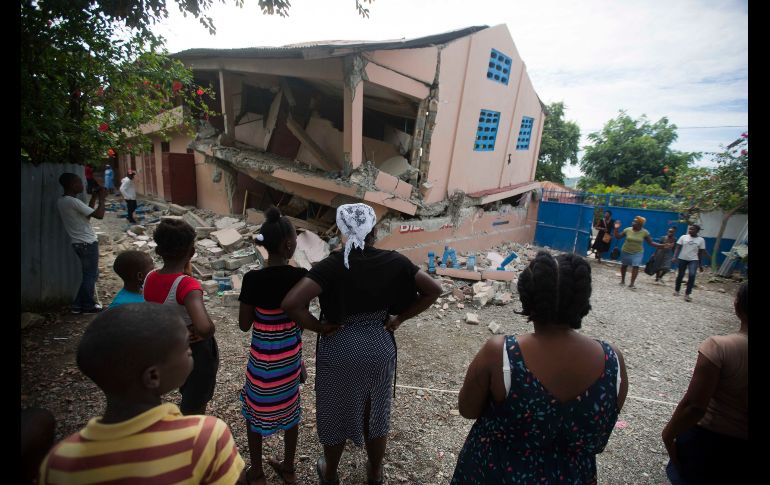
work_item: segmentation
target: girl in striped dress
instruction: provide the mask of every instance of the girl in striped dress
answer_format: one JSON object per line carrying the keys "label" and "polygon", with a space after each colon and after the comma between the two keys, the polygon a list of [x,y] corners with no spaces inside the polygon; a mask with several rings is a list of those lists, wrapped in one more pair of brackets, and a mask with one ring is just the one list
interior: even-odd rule
{"label": "girl in striped dress", "polygon": [[306,274],[307,270],[289,266],[288,261],[295,252],[297,238],[296,231],[289,220],[281,215],[277,208],[271,207],[265,213],[266,219],[254,241],[267,249],[269,256],[265,268],[248,272],[244,278],[240,295],[239,327],[243,332],[251,330],[252,334],[245,384],[241,393],[242,413],[246,420],[251,466],[245,474],[249,485],[266,483],[262,463],[262,438],[285,429],[285,448],[283,461],[271,458],[267,461],[285,483],[295,483],[294,460],[297,442],[301,408],[299,394],[302,340],[299,326],[281,311],[280,304],[287,292]]}

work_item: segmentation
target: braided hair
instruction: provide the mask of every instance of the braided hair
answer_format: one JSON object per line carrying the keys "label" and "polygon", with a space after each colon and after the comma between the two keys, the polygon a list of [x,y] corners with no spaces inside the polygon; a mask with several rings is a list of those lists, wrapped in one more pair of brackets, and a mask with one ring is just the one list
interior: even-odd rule
{"label": "braided hair", "polygon": [[296,230],[288,218],[282,215],[278,208],[271,206],[264,212],[266,220],[262,225],[258,234],[253,242],[266,248],[271,253],[279,252],[280,245]]}
{"label": "braided hair", "polygon": [[582,257],[572,254],[561,254],[555,258],[546,251],[539,251],[536,257],[519,277],[517,287],[523,310],[517,313],[528,316],[528,321],[543,323],[566,325],[574,329],[580,328],[582,318],[590,312],[591,280],[591,267]]}

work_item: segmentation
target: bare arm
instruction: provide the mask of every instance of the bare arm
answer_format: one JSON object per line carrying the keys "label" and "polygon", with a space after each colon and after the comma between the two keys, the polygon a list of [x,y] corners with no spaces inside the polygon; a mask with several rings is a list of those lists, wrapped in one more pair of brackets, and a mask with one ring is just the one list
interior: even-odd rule
{"label": "bare arm", "polygon": [[626,236],[625,232],[619,233],[618,230],[619,226],[620,228],[620,223],[618,222],[616,222],[614,226],[614,237],[617,239],[621,239],[625,237]]}
{"label": "bare arm", "polygon": [[682,246],[681,245],[677,243],[676,245],[675,243],[675,248],[673,258],[674,260],[678,259],[678,255],[680,251]]}
{"label": "bare arm", "polygon": [[645,241],[655,248],[664,248],[668,246],[667,244],[655,243],[649,235],[645,236]]}
{"label": "bare arm", "polygon": [[720,369],[699,352],[692,379],[684,396],[676,408],[670,420],[663,430],[662,437],[664,443],[672,460],[676,461],[675,439],[683,432],[695,426],[704,415],[708,404],[715,392],[719,382]]}
{"label": "bare arm", "polygon": [[612,347],[618,358],[620,376],[621,378],[621,383],[619,391],[617,400],[618,404],[618,413],[622,409],[628,392],[628,381],[627,372],[623,355],[613,344]]}
{"label": "bare arm", "polygon": [[184,305],[191,318],[194,330],[196,334],[203,338],[207,338],[214,335],[215,329],[213,322],[207,312],[203,300],[203,294],[202,290],[191,290],[184,299]]}
{"label": "bare arm", "polygon": [[334,324],[321,324],[317,318],[309,311],[309,302],[314,298],[321,294],[322,290],[321,286],[311,279],[307,277],[303,277],[289,292],[284,298],[280,306],[288,316],[302,328],[326,335],[334,332],[341,326]]}
{"label": "bare arm", "polygon": [[246,332],[250,330],[254,319],[255,306],[245,304],[241,302],[239,309],[239,318],[238,322],[240,330]]}
{"label": "bare arm", "polygon": [[458,401],[460,414],[467,419],[476,419],[481,416],[487,403],[491,398],[490,394],[492,370],[495,365],[502,367],[502,349],[504,336],[494,336],[489,339],[479,351],[470,364],[466,373],[465,379],[460,391]]}
{"label": "bare arm", "polygon": [[419,314],[432,305],[441,294],[442,288],[435,280],[422,270],[419,270],[415,275],[415,281],[419,297],[399,315],[391,316],[386,324],[386,328],[391,331],[395,331],[403,322]]}

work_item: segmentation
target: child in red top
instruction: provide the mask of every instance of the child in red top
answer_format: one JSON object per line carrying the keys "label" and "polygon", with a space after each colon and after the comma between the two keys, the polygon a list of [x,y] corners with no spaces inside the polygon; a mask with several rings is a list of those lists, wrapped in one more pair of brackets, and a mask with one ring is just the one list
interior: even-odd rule
{"label": "child in red top", "polygon": [[154,234],[154,240],[157,244],[156,252],[165,261],[162,268],[147,275],[143,289],[143,293],[145,301],[169,305],[175,307],[187,325],[194,364],[193,369],[186,381],[180,388],[182,398],[180,409],[184,415],[205,414],[207,404],[213,396],[219,362],[218,347],[214,337],[215,327],[203,304],[203,292],[200,283],[191,276],[191,259],[194,253],[195,230],[184,221],[164,219],[159,225]]}

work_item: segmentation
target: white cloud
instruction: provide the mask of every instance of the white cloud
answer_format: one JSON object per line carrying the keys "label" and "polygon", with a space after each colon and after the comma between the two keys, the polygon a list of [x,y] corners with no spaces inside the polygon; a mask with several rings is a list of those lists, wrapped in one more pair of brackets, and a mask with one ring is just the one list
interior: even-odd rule
{"label": "white cloud", "polygon": [[[254,0],[240,10],[229,0],[223,5],[216,2],[210,13],[218,30],[214,38],[194,19],[181,17],[173,0],[167,5],[172,17],[156,30],[166,37],[170,52],[193,48],[231,48],[280,45],[318,40],[346,39],[379,40],[422,36],[474,25],[506,24],[525,63],[536,91],[544,102],[565,101],[567,118],[578,122],[584,134],[600,128],[622,108],[635,118],[645,113],[652,122],[664,116],[680,127],[746,125],[748,89],[748,17],[746,0],[649,0],[642,2],[603,0],[473,0],[376,0],[368,6],[371,12],[369,20],[359,17],[353,0],[293,0],[289,18],[263,16]],[[690,151],[715,151],[733,141],[745,128],[718,130],[681,129],[675,149]]]}

